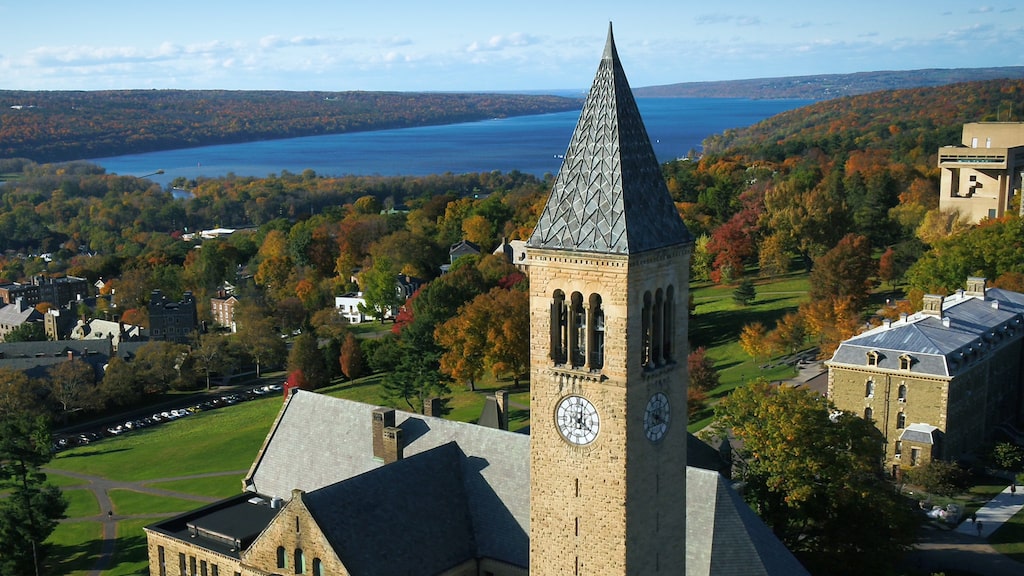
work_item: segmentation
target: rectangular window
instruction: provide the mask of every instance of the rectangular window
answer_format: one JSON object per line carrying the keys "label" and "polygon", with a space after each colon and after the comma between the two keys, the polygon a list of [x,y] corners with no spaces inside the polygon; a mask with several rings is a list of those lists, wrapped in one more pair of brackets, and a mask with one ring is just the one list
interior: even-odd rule
{"label": "rectangular window", "polygon": [[180,576],[187,576],[186,557],[184,553],[179,553],[179,572]]}
{"label": "rectangular window", "polygon": [[917,466],[920,462],[920,457],[921,449],[916,447],[911,449],[911,466]]}
{"label": "rectangular window", "polygon": [[165,551],[164,547],[162,545],[158,547],[158,564],[159,576],[166,576]]}

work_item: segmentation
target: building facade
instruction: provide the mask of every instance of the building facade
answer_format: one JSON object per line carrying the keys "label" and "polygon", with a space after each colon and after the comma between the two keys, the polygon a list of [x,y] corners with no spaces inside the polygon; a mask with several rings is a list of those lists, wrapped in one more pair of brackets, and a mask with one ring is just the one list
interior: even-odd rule
{"label": "building facade", "polygon": [[150,328],[149,335],[152,340],[167,341],[185,344],[190,343],[193,333],[198,329],[198,319],[195,299],[191,292],[185,292],[181,300],[176,302],[169,299],[158,290],[154,290],[151,294],[148,310],[150,322]]}
{"label": "building facade", "polygon": [[966,289],[946,297],[925,295],[924,310],[843,341],[827,364],[829,371],[828,395],[838,408],[859,414],[873,421],[886,439],[886,460],[894,476],[903,469],[921,465],[933,459],[958,459],[992,439],[1002,426],[1014,426],[1024,414],[1022,360],[1024,353],[1024,294],[986,287],[985,278],[968,278]]}
{"label": "building facade", "polygon": [[958,210],[962,218],[974,223],[986,218],[1001,217],[1015,208],[1021,215],[1020,196],[1024,174],[1024,123],[1009,122],[964,123],[961,146],[945,146],[938,150],[938,166],[940,170],[940,210]]}

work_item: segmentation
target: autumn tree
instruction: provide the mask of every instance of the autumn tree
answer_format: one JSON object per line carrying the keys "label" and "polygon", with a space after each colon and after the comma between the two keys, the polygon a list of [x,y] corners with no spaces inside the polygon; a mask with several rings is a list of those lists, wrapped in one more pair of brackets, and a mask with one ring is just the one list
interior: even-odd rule
{"label": "autumn tree", "polygon": [[240,343],[241,347],[256,365],[256,375],[260,378],[262,366],[276,364],[282,362],[287,356],[286,344],[274,326],[272,319],[267,316],[267,310],[250,300],[240,302],[236,307],[235,316],[237,331],[233,337]]}
{"label": "autumn tree", "polygon": [[861,321],[859,312],[852,298],[843,298],[830,297],[821,299],[814,299],[801,305],[798,312],[803,318],[808,334],[817,338],[820,351],[818,357],[829,358],[841,342],[857,334],[861,327]]}
{"label": "autumn tree", "polygon": [[231,360],[227,346],[227,340],[222,336],[216,334],[208,333],[206,334],[196,334],[195,341],[190,353],[193,359],[193,366],[197,373],[205,379],[206,390],[209,391],[211,387],[211,373],[223,373],[230,364]]}
{"label": "autumn tree", "polygon": [[745,325],[741,330],[739,339],[742,349],[757,362],[762,358],[769,354],[766,337],[766,329],[761,322],[756,321]]}
{"label": "autumn tree", "polygon": [[688,366],[689,382],[690,388],[706,393],[718,386],[720,382],[719,374],[712,359],[708,355],[705,347],[701,346],[691,352],[688,356]]}
{"label": "autumn tree", "polygon": [[867,237],[855,234],[848,234],[840,240],[838,244],[817,260],[810,277],[810,300],[822,300],[831,298],[850,299],[856,309],[860,309],[866,304],[872,285],[871,277],[876,272],[876,266],[871,256],[871,246]]}
{"label": "autumn tree", "polygon": [[895,290],[895,285],[896,281],[899,277],[895,250],[890,246],[880,255],[878,266],[878,277],[881,281],[890,283],[891,290]]}
{"label": "autumn tree", "polygon": [[768,334],[769,347],[781,353],[791,354],[802,348],[806,344],[807,332],[804,320],[799,312],[789,312],[777,321],[775,329]]}
{"label": "autumn tree", "polygon": [[741,441],[734,453],[738,462],[733,472],[745,483],[744,498],[781,541],[813,572],[846,575],[887,573],[914,541],[916,518],[882,476],[883,439],[872,423],[836,409],[827,399],[804,389],[772,385],[764,381],[756,381],[736,390],[715,407],[715,432],[722,438],[729,432]]}
{"label": "autumn tree", "polygon": [[363,356],[363,352],[359,342],[353,334],[349,331],[346,335],[340,351],[339,362],[342,373],[350,380],[359,378],[366,374],[367,370],[367,365]]}
{"label": "autumn tree", "polygon": [[310,389],[314,390],[326,386],[329,382],[328,370],[323,355],[319,349],[316,337],[312,334],[302,333],[295,338],[292,343],[292,348],[288,356],[288,369],[290,373],[298,372],[302,373]]}
{"label": "autumn tree", "polygon": [[358,307],[360,312],[377,319],[382,323],[386,317],[393,316],[401,302],[396,286],[397,273],[391,260],[387,258],[382,258],[374,261],[373,266],[364,272],[360,278],[360,282],[365,303],[360,303]]}

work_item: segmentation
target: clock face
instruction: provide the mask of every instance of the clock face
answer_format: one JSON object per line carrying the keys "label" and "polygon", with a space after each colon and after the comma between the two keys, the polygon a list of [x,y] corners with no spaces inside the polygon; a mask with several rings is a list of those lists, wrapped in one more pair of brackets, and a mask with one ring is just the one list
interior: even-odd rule
{"label": "clock face", "polygon": [[594,441],[598,433],[600,422],[598,413],[594,405],[588,400],[579,396],[567,396],[560,401],[556,409],[555,416],[556,424],[560,432],[567,441],[576,445],[587,445]]}
{"label": "clock face", "polygon": [[646,408],[644,418],[644,429],[647,436],[652,442],[656,442],[662,439],[667,431],[670,419],[670,408],[668,399],[666,395],[659,392],[651,396]]}

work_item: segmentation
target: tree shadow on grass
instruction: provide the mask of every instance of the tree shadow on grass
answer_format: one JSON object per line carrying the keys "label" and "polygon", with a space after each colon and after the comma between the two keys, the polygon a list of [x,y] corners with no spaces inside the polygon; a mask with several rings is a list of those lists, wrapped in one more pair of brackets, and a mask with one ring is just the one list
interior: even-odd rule
{"label": "tree shadow on grass", "polygon": [[788,308],[765,310],[729,310],[699,313],[690,318],[691,339],[693,346],[701,346],[712,347],[736,341],[738,339],[743,326],[755,322],[760,322],[769,330],[774,329],[778,320],[792,310]]}
{"label": "tree shadow on grass", "polygon": [[45,574],[69,574],[73,572],[88,571],[94,567],[100,555],[102,544],[102,539],[93,539],[75,545],[46,544]]}
{"label": "tree shadow on grass", "polygon": [[60,458],[74,458],[116,453],[130,450],[126,448],[101,449],[97,448],[95,449],[81,450],[80,451],[64,453],[60,454]]}
{"label": "tree shadow on grass", "polygon": [[116,550],[111,565],[107,569],[112,569],[122,564],[143,564],[148,562],[148,556],[147,539],[144,533],[140,531],[140,533],[119,537],[116,544]]}

